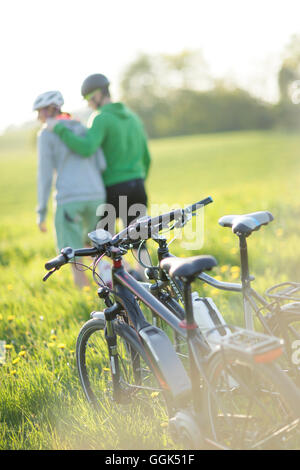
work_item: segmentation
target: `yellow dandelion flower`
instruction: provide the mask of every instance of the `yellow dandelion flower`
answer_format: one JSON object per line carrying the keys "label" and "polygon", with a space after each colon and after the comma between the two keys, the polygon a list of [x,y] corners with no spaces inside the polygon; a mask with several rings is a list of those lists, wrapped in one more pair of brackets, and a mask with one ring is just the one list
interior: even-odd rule
{"label": "yellow dandelion flower", "polygon": [[9,344],[6,344],[5,347],[6,350],[12,350],[13,349],[13,345]]}
{"label": "yellow dandelion flower", "polygon": [[90,290],[90,286],[84,286],[83,289],[84,292],[89,292]]}
{"label": "yellow dandelion flower", "polygon": [[50,336],[50,338],[53,342],[54,341],[57,339],[57,336],[53,334],[53,335]]}
{"label": "yellow dandelion flower", "polygon": [[222,279],[222,277],[217,275],[213,277],[215,278],[213,279],[221,281]]}
{"label": "yellow dandelion flower", "polygon": [[21,360],[20,357],[15,358],[12,362],[12,364],[16,364]]}
{"label": "yellow dandelion flower", "polygon": [[230,270],[232,273],[235,272],[240,272],[240,267],[238,266],[232,266]]}
{"label": "yellow dandelion flower", "polygon": [[168,427],[168,423],[167,422],[163,422],[159,425],[163,428],[167,428]]}
{"label": "yellow dandelion flower", "polygon": [[110,372],[110,368],[104,367],[103,366],[102,370],[108,372],[106,371]]}
{"label": "yellow dandelion flower", "polygon": [[26,355],[26,351],[24,350],[23,350],[19,352],[19,356],[22,357],[24,357]]}
{"label": "yellow dandelion flower", "polygon": [[158,396],[159,394],[159,392],[152,392],[151,394],[151,398],[154,398]]}
{"label": "yellow dandelion flower", "polygon": [[238,279],[239,277],[239,273],[237,272],[233,272],[232,275],[233,280],[234,279]]}
{"label": "yellow dandelion flower", "polygon": [[15,316],[13,315],[9,315],[7,318],[8,321],[13,321],[15,318]]}
{"label": "yellow dandelion flower", "polygon": [[50,342],[46,345],[49,347],[50,347],[50,348],[55,346],[55,343],[54,342]]}
{"label": "yellow dandelion flower", "polygon": [[12,289],[13,291],[13,285],[12,284],[8,284],[7,286],[7,290],[11,291]]}
{"label": "yellow dandelion flower", "polygon": [[61,343],[56,346],[60,349],[65,349],[66,348],[66,344],[62,343]]}
{"label": "yellow dandelion flower", "polygon": [[14,375],[18,372],[14,369],[10,371],[10,375]]}
{"label": "yellow dandelion flower", "polygon": [[0,314],[0,320],[3,320],[3,316],[4,315]]}
{"label": "yellow dandelion flower", "polygon": [[231,248],[230,253],[233,254],[237,254],[238,253],[238,249],[234,247],[235,248]]}
{"label": "yellow dandelion flower", "polygon": [[221,273],[225,272],[229,270],[229,266],[228,265],[224,265],[220,267],[220,271]]}

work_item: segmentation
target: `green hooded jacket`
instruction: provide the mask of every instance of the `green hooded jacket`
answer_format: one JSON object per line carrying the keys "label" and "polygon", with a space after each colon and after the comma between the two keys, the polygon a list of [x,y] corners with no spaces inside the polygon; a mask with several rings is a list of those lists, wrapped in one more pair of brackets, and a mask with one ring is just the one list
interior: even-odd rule
{"label": "green hooded jacket", "polygon": [[106,187],[119,183],[138,178],[146,179],[149,170],[150,162],[150,157],[145,132],[139,117],[122,103],[118,102],[105,104],[97,111],[89,127],[85,136],[80,136],[76,135],[61,122],[54,127],[54,131],[71,150],[84,157],[89,157],[94,154],[99,147],[103,149],[107,164],[107,168],[102,176]]}

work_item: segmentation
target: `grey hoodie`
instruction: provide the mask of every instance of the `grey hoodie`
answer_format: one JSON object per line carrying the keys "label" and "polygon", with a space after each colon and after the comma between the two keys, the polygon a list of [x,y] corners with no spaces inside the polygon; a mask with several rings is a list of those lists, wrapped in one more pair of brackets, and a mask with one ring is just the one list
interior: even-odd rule
{"label": "grey hoodie", "polygon": [[[56,177],[56,195],[57,206],[64,203],[101,200],[105,201],[106,195],[101,173],[106,169],[106,163],[103,152],[100,148],[94,155],[89,158],[84,158],[72,152],[57,135],[43,127],[38,136],[38,205],[37,209],[38,219],[38,224],[45,220],[47,212],[47,207],[52,185],[54,174]],[[86,132],[86,128],[79,122],[74,120],[64,120],[64,125],[80,136],[84,136]]]}

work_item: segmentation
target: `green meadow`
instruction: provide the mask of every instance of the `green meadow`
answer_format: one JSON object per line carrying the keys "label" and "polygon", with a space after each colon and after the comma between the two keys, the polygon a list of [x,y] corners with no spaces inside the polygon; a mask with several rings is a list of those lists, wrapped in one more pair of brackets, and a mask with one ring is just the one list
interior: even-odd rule
{"label": "green meadow", "polygon": [[[52,201],[49,201],[48,230],[46,234],[40,233],[36,225],[36,154],[32,136],[12,134],[8,137],[0,137],[0,341],[5,341],[5,358],[0,368],[0,449],[165,449],[175,447],[167,432],[166,421],[161,419],[153,396],[153,405],[145,416],[136,409],[114,406],[104,393],[102,411],[96,415],[85,400],[77,374],[75,358],[75,345],[78,332],[92,311],[104,308],[97,296],[97,286],[91,283],[91,288],[80,292],[74,288],[69,266],[64,267],[46,282],[42,281],[45,261],[56,255],[52,214]],[[238,240],[229,229],[218,226],[218,219],[224,214],[238,214],[264,210],[272,211],[274,221],[249,237],[250,272],[256,277],[254,286],[262,294],[270,285],[287,280],[300,281],[300,136],[275,132],[245,132],[241,133],[224,133],[154,140],[149,143],[152,159],[152,166],[147,185],[150,206],[162,204],[162,209],[178,205],[184,206],[211,195],[214,202],[204,209],[204,244],[196,249],[184,249],[178,239],[169,246],[172,252],[180,256],[211,254],[215,256],[219,264],[212,274],[223,280],[237,281],[239,274]],[[198,283],[196,287],[204,295],[212,297],[228,322],[243,325],[240,294],[229,294]],[[154,247],[150,244],[149,248],[155,261]],[[128,254],[128,261],[134,262],[132,255]]]}

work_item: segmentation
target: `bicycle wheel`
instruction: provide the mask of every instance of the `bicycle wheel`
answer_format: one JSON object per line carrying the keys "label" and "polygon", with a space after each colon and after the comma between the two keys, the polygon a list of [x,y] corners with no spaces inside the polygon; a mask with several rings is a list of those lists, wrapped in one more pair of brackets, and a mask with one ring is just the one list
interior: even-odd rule
{"label": "bicycle wheel", "polygon": [[293,303],[291,304],[287,304],[281,307],[280,320],[277,315],[272,315],[268,321],[268,325],[274,335],[285,340],[285,352],[279,360],[281,369],[288,373],[291,378],[300,386],[300,303]]}
{"label": "bicycle wheel", "polygon": [[[165,391],[159,386],[159,382],[140,342],[137,335],[129,325],[121,321],[114,321],[114,330],[117,336],[117,354],[120,371],[119,383],[122,389],[123,402],[130,403],[143,407],[148,412],[151,408],[155,414],[160,415],[162,419],[166,417],[166,406],[169,402]],[[84,323],[79,333],[76,345],[76,355],[77,365],[80,381],[87,399],[96,409],[101,408],[103,400],[112,399],[114,390],[107,344],[105,337],[105,320],[103,314]]]}
{"label": "bicycle wheel", "polygon": [[204,401],[204,406],[207,410],[207,422],[211,439],[229,449],[300,449],[299,425],[300,409],[300,394],[292,381],[274,364],[260,364],[248,362],[240,355],[224,355],[221,351],[212,359],[207,370],[207,377],[209,386],[205,386]]}

